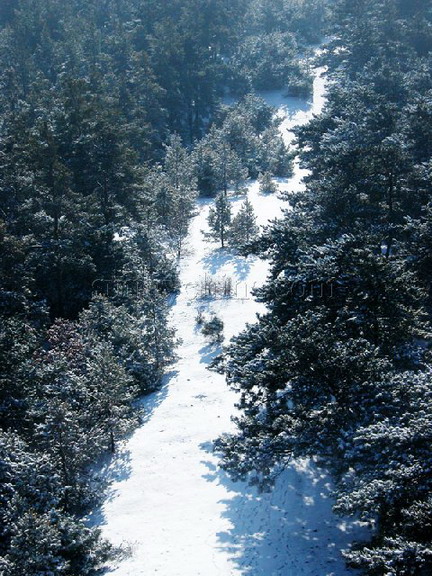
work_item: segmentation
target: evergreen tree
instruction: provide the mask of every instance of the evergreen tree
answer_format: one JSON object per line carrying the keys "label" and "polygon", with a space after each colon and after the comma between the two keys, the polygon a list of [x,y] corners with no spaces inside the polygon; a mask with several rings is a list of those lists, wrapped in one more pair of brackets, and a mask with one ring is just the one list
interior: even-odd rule
{"label": "evergreen tree", "polygon": [[216,180],[216,187],[218,191],[222,191],[226,197],[229,187],[232,186],[236,192],[240,191],[242,183],[247,177],[247,170],[243,167],[241,158],[231,146],[229,142],[225,137],[223,131],[210,134],[210,145],[212,148],[212,158],[213,170]]}
{"label": "evergreen tree", "polygon": [[237,432],[219,439],[223,465],[236,478],[243,478],[267,487],[294,456],[310,456],[333,473],[336,485],[336,511],[359,516],[374,525],[372,541],[360,543],[346,555],[350,563],[371,575],[398,574],[427,574],[431,569],[429,458],[427,451],[430,375],[430,307],[428,297],[429,189],[425,169],[430,163],[427,127],[414,129],[419,117],[428,118],[428,107],[420,95],[430,93],[430,79],[423,75],[425,60],[423,34],[414,41],[417,24],[431,19],[430,9],[423,3],[408,4],[397,0],[336,2],[337,29],[326,58],[332,81],[323,113],[297,131],[302,165],[309,170],[304,191],[293,197],[292,207],[255,245],[272,262],[269,280],[256,294],[269,310],[232,342],[225,359],[228,383],[239,392]]}
{"label": "evergreen tree", "polygon": [[230,186],[236,191],[241,191],[244,181],[248,176],[256,179],[261,171],[269,171],[279,176],[288,176],[292,169],[292,156],[288,151],[277,128],[278,122],[271,107],[266,104],[262,98],[249,94],[231,108],[221,107],[217,121],[206,136],[196,146],[192,154],[196,169],[198,188],[201,194],[212,196],[221,191],[226,192]]}
{"label": "evergreen tree", "polygon": [[1,484],[0,513],[1,546],[0,551],[0,566],[3,574],[10,576],[26,574],[36,575],[53,573],[68,576],[79,574],[86,576],[93,576],[98,573],[98,569],[108,558],[109,547],[99,541],[99,531],[85,527],[83,523],[68,514],[62,507],[64,488],[55,467],[47,454],[32,450],[16,433],[2,433],[0,437],[1,464],[0,469]]}
{"label": "evergreen tree", "polygon": [[277,184],[273,180],[271,175],[268,171],[264,173],[259,176],[259,189],[260,193],[265,194],[271,194],[277,192],[278,188]]}
{"label": "evergreen tree", "polygon": [[216,198],[214,207],[209,208],[208,222],[210,229],[209,235],[212,239],[220,241],[222,249],[224,248],[229,235],[231,220],[231,205],[225,194],[222,193]]}
{"label": "evergreen tree", "polygon": [[253,207],[250,201],[246,198],[235,217],[232,220],[229,232],[229,240],[232,245],[236,247],[241,247],[249,244],[256,239],[259,229],[256,223],[256,218]]}
{"label": "evergreen tree", "polygon": [[273,31],[262,34],[247,36],[239,46],[233,57],[231,65],[236,76],[236,83],[248,87],[248,91],[257,90],[273,89],[287,87],[298,94],[301,83],[305,92],[309,92],[311,85],[310,78],[306,82],[306,71],[301,69],[297,56],[298,52],[294,35],[289,32]]}
{"label": "evergreen tree", "polygon": [[214,315],[210,320],[203,322],[201,330],[203,335],[209,337],[213,343],[218,343],[222,342],[223,338],[223,332],[224,324],[221,319]]}
{"label": "evergreen tree", "polygon": [[[225,197],[230,187],[239,192],[245,179],[266,171],[282,176],[290,172],[291,159],[278,133],[273,111],[258,97],[249,95],[230,109],[218,105],[225,85],[239,83],[302,82],[307,75],[295,53],[302,40],[320,31],[323,1],[286,2],[253,0],[178,0],[168,3],[139,0],[110,1],[4,0],[0,6],[0,342],[1,491],[0,500],[0,572],[6,576],[54,574],[94,576],[108,553],[97,532],[84,527],[79,518],[94,502],[100,487],[92,487],[91,464],[139,421],[133,402],[137,395],[156,389],[173,354],[174,334],[168,327],[167,294],[178,289],[176,263],[170,252],[180,253],[197,190],[218,197],[219,209],[211,213],[212,234],[224,245],[230,225],[230,205]],[[387,238],[389,260],[403,233],[406,199],[416,189],[417,218],[421,218],[422,198],[429,195],[428,162],[427,96],[428,69],[411,66],[411,54],[425,55],[429,43],[428,21],[420,6],[398,3],[402,21],[394,30],[415,47],[404,59],[404,66],[386,81],[386,69],[375,68],[374,92],[381,94],[401,76],[414,96],[404,100],[400,121],[372,141],[377,160],[367,177],[379,173],[383,183],[379,193],[368,185],[367,193],[382,216],[382,238]],[[295,243],[301,238],[307,246],[305,227],[298,225],[294,235],[289,226],[270,232],[262,247],[271,254],[271,238],[282,237],[290,255],[296,252]],[[384,106],[369,116],[370,133],[390,111]],[[396,332],[386,316],[388,301],[384,302],[375,322]],[[242,45],[274,50],[274,54],[241,54]],[[421,33],[418,40],[405,22],[414,16]],[[285,268],[288,253],[274,260],[275,270]],[[400,130],[409,141],[408,152],[394,136]],[[312,139],[304,132],[305,151]],[[391,189],[393,208],[385,203]],[[408,325],[399,313],[401,331]],[[319,136],[310,147],[324,145]],[[393,34],[391,53],[398,53]],[[418,170],[408,169],[414,157]],[[335,119],[344,117],[335,106]],[[344,182],[336,168],[337,184]],[[309,26],[306,14],[314,16]]]}
{"label": "evergreen tree", "polygon": [[[194,203],[197,193],[197,181],[195,175],[195,167],[190,156],[181,143],[180,137],[176,135],[172,135],[166,148],[166,153],[164,161],[164,170],[167,180],[167,185],[171,191],[170,205],[168,210],[165,209],[163,217],[167,226],[169,235],[173,240],[176,250],[178,256],[180,257],[183,241],[187,234],[189,224],[194,208]],[[169,221],[167,224],[167,218],[169,212]]]}
{"label": "evergreen tree", "polygon": [[431,385],[430,374],[428,370],[419,372],[401,372],[370,383],[365,409],[369,409],[366,421],[356,432],[346,453],[349,469],[342,478],[338,487],[337,511],[346,514],[358,513],[375,527],[375,536],[371,542],[354,547],[346,556],[351,565],[365,569],[371,573],[384,573],[389,570],[398,573],[421,573],[430,569],[432,562],[430,539],[431,505],[430,496],[430,452],[429,448]]}
{"label": "evergreen tree", "polygon": [[115,450],[116,441],[137,424],[137,416],[131,404],[137,395],[138,389],[134,388],[132,378],[118,361],[114,353],[113,347],[103,341],[92,348],[92,352],[87,364],[88,375],[91,400],[88,407],[90,419],[93,426],[93,434],[97,434],[113,454]]}

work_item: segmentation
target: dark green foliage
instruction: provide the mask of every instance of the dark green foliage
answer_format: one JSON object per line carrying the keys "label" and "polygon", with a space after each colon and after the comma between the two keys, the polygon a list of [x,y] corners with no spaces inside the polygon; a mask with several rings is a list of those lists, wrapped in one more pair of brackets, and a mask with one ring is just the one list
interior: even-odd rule
{"label": "dark green foliage", "polygon": [[165,146],[165,156],[163,165],[156,165],[146,177],[145,184],[149,189],[147,211],[147,218],[154,217],[164,230],[178,257],[181,255],[182,244],[187,234],[189,222],[194,210],[194,202],[197,195],[197,179],[195,173],[195,164],[189,152],[184,148],[179,135],[171,135],[169,142]]}
{"label": "dark green foliage", "polygon": [[407,218],[407,230],[409,234],[409,241],[407,251],[410,256],[410,264],[413,269],[425,288],[428,292],[430,298],[432,294],[432,285],[431,281],[432,263],[432,207],[429,202],[424,208],[421,216],[417,218]]}
{"label": "dark green foliage", "polygon": [[201,331],[203,335],[209,337],[212,342],[222,342],[223,338],[223,332],[224,324],[222,320],[216,316],[213,316],[210,320],[202,322]]}
{"label": "dark green foliage", "polygon": [[132,281],[125,284],[118,283],[117,289],[121,292],[115,297],[120,300],[124,299],[121,291],[130,290],[137,299],[132,309],[123,304],[114,304],[107,298],[103,296],[95,297],[87,310],[83,311],[80,317],[80,327],[86,334],[90,341],[99,339],[107,346],[112,349],[117,361],[131,378],[134,386],[142,393],[147,393],[154,390],[159,386],[161,377],[167,364],[173,359],[173,331],[166,328],[168,309],[163,298],[149,281],[145,284]]}
{"label": "dark green foliage", "polygon": [[191,157],[194,161],[199,192],[203,195],[214,196],[219,192],[227,193],[229,187],[240,193],[247,177],[257,178],[260,172],[268,172],[277,176],[289,176],[292,171],[292,156],[285,145],[278,129],[278,121],[274,114],[274,110],[261,98],[252,94],[248,94],[232,107],[221,107],[214,125],[209,132],[196,146]]}
{"label": "dark green foliage", "polygon": [[256,239],[259,229],[256,223],[256,217],[252,205],[247,198],[240,207],[240,209],[232,220],[229,232],[229,240],[231,245],[240,249],[252,243]]}
{"label": "dark green foliage", "polygon": [[240,191],[242,185],[248,176],[248,172],[243,163],[242,159],[235,149],[231,147],[224,134],[219,130],[213,129],[208,135],[199,142],[194,151],[194,159],[199,190],[202,195],[214,196],[221,191],[225,196],[231,186],[236,192]]}
{"label": "dark green foliage", "polygon": [[349,2],[342,0],[335,3],[331,42],[325,55],[330,77],[328,101],[322,113],[297,131],[303,166],[309,170],[305,191],[298,194],[282,220],[273,224],[254,245],[271,260],[270,280],[256,294],[269,311],[232,341],[224,360],[228,382],[239,394],[238,432],[218,439],[223,465],[236,478],[243,478],[267,487],[293,456],[310,456],[334,473],[336,511],[365,519],[372,527],[371,542],[358,544],[345,554],[350,564],[373,576],[412,574],[425,575],[432,571],[430,479],[430,361],[430,174],[431,152],[429,143],[430,47],[431,9],[427,3],[390,0]]}
{"label": "dark green foliage", "polygon": [[361,510],[362,517],[376,527],[376,535],[370,544],[355,549],[346,555],[351,565],[365,568],[372,574],[382,574],[390,565],[397,574],[420,574],[431,565],[432,556],[430,542],[431,506],[430,498],[431,486],[430,468],[431,464],[430,446],[431,426],[431,380],[429,371],[421,372],[404,372],[388,376],[370,387],[367,403],[373,411],[365,422],[355,433],[345,455],[348,461],[349,471],[342,477],[339,487],[336,508],[340,513],[351,514]]}
{"label": "dark green foliage", "polygon": [[[239,62],[239,47],[254,43],[267,51],[266,33],[277,43],[277,57],[271,70],[261,66],[256,83],[285,83],[285,72],[305,80],[295,49],[307,35],[299,23],[305,15],[303,2],[295,2],[281,31],[277,21],[260,12],[262,3],[243,0],[110,1],[90,0],[3,0],[0,4],[0,338],[1,519],[0,572],[6,576],[43,575],[91,576],[97,573],[108,552],[97,532],[87,529],[78,518],[93,505],[100,489],[90,474],[91,465],[106,452],[115,451],[117,442],[137,424],[136,397],[156,389],[173,354],[174,334],[168,327],[167,295],[179,289],[176,260],[180,256],[197,192],[215,195],[231,188],[241,192],[244,181],[264,170],[280,176],[290,173],[292,160],[277,132],[273,111],[255,96],[248,96],[231,109],[220,107],[219,99],[234,74],[246,79],[251,62]],[[425,130],[414,145],[418,154],[429,133]],[[420,124],[423,112],[421,100],[412,114]],[[270,61],[268,54],[254,62]],[[278,6],[268,1],[272,14]]]}
{"label": "dark green foliage", "polygon": [[114,451],[116,441],[137,422],[137,415],[132,407],[132,402],[137,396],[138,388],[124,365],[119,363],[119,353],[112,344],[103,338],[103,332],[91,332],[86,323],[75,324],[69,321],[57,321],[48,330],[45,349],[35,352],[31,365],[31,381],[28,385],[28,437],[38,448],[51,455],[62,483],[66,487],[64,504],[67,509],[79,511],[91,496],[87,471],[91,463],[108,449]]}
{"label": "dark green foliage", "polygon": [[214,207],[209,208],[208,222],[210,230],[209,234],[212,239],[220,241],[221,248],[224,248],[228,238],[230,229],[231,219],[231,205],[225,194],[220,194],[216,199]]}
{"label": "dark green foliage", "polygon": [[260,188],[259,186],[260,193],[265,194],[271,194],[277,192],[278,188],[277,184],[273,180],[271,175],[269,172],[265,172],[259,176],[259,182]]}
{"label": "dark green foliage", "polygon": [[227,64],[227,84],[234,93],[243,94],[253,89],[266,89],[285,88],[292,94],[308,94],[311,89],[311,79],[307,64],[307,57],[300,60],[299,49],[306,43],[319,41],[325,29],[328,15],[328,5],[332,3],[325,0],[295,0],[291,1],[271,0],[254,0],[247,3],[244,20],[244,33]]}
{"label": "dark green foliage", "polygon": [[0,421],[2,430],[17,429],[21,426],[27,408],[28,380],[28,362],[40,342],[40,337],[31,322],[19,317],[3,317],[0,327]]}
{"label": "dark green foliage", "polygon": [[326,20],[331,10],[329,10],[333,3],[332,0],[253,0],[248,3],[246,17],[249,24],[251,32],[256,34],[265,33],[271,33],[272,31],[291,32],[295,32],[298,38],[298,41],[302,43],[306,40],[312,42],[316,42],[320,40],[326,25]]}
{"label": "dark green foliage", "polygon": [[[289,93],[310,93],[311,79],[301,67],[298,60],[298,48],[293,34],[276,31],[269,34],[265,33],[257,36],[247,36],[232,58],[233,77],[231,84],[233,92],[244,92],[254,89],[258,90],[287,88]],[[303,89],[298,89],[302,83]]]}
{"label": "dark green foliage", "polygon": [[63,510],[64,488],[50,456],[32,449],[15,434],[1,432],[0,437],[1,464],[0,469],[0,527],[1,533],[0,566],[2,573],[8,576],[51,574],[94,576],[99,573],[99,568],[107,559],[109,550],[108,545],[100,543],[98,532],[88,528]]}

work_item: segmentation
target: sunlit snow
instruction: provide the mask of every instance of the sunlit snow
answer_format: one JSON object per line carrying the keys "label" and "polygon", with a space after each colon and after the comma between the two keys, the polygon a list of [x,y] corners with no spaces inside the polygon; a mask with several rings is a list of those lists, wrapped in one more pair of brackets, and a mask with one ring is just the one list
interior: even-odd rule
{"label": "sunlit snow", "polygon": [[[207,229],[206,217],[212,200],[200,200],[180,265],[182,289],[173,303],[171,320],[181,341],[177,351],[179,357],[159,392],[145,399],[146,421],[120,449],[105,473],[110,483],[109,493],[101,509],[93,514],[92,521],[101,526],[104,536],[114,544],[123,547],[124,553],[110,573],[116,576],[160,575],[165,576],[342,576],[348,573],[340,553],[355,536],[356,525],[333,517],[330,479],[307,461],[296,462],[278,478],[274,492],[262,494],[242,483],[233,483],[218,466],[218,459],[212,452],[212,441],[222,433],[231,430],[236,395],[228,389],[223,376],[207,370],[208,363],[220,350],[202,337],[195,320],[200,309],[208,316],[215,312],[225,323],[225,341],[238,332],[264,309],[251,298],[251,289],[265,280],[268,265],[255,257],[243,258],[204,240],[201,230]],[[264,94],[271,105],[276,105],[285,118],[281,126],[287,142],[291,141],[289,130],[293,125],[304,122],[320,109],[324,100],[324,80],[316,75],[313,102],[283,97],[278,92]],[[252,182],[248,193],[261,225],[281,214],[281,202],[276,195],[260,195],[258,183]],[[202,282],[207,277],[232,278],[235,294],[230,298],[219,297],[208,300],[201,297]],[[294,178],[280,184],[282,189],[292,191],[299,190],[302,173],[297,164]],[[234,211],[239,207],[244,198],[232,197]]]}

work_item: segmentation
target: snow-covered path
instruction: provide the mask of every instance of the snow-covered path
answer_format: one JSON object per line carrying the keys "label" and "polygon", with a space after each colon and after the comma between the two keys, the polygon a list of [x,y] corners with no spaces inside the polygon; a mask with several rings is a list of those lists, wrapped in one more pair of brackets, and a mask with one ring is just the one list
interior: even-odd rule
{"label": "snow-covered path", "polygon": [[[212,440],[232,428],[231,418],[236,397],[226,386],[223,376],[207,370],[208,362],[219,352],[201,334],[196,323],[197,312],[202,309],[207,316],[215,312],[225,323],[225,340],[239,332],[248,321],[252,322],[261,308],[250,296],[250,290],[266,278],[266,264],[254,257],[244,258],[220,250],[217,245],[203,241],[201,230],[205,228],[210,201],[199,201],[197,215],[193,221],[181,267],[182,289],[172,308],[172,321],[182,342],[177,351],[179,357],[162,390],[145,400],[147,420],[122,447],[106,472],[111,482],[108,498],[95,516],[105,536],[115,545],[121,545],[128,551],[110,573],[116,576],[160,575],[165,576],[319,576],[348,574],[338,551],[351,539],[349,526],[332,515],[329,480],[304,461],[296,463],[280,477],[273,493],[260,495],[253,489],[241,483],[233,484],[218,467],[218,460],[212,453]],[[307,120],[323,103],[323,80],[316,78],[313,104],[295,99],[285,99],[283,113],[288,116],[281,127],[286,132],[291,126]],[[281,206],[277,196],[260,196],[256,182],[251,184],[248,194],[261,224],[280,214]],[[200,296],[202,281],[209,276],[233,279],[234,297],[203,300]],[[293,191],[300,186],[301,172],[297,166],[295,176],[283,186]],[[266,95],[271,103],[280,105],[282,99],[276,93]],[[234,211],[243,198],[232,198]]]}

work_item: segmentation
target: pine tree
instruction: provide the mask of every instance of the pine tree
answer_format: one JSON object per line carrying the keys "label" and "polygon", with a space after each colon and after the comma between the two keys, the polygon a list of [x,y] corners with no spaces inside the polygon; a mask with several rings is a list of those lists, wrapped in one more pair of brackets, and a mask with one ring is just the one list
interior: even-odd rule
{"label": "pine tree", "polygon": [[211,341],[215,343],[219,343],[223,341],[223,334],[224,324],[222,320],[215,315],[209,320],[203,322],[201,330],[203,335],[209,337]]}
{"label": "pine tree", "polygon": [[229,232],[229,240],[231,245],[240,248],[252,242],[257,237],[259,229],[256,223],[256,218],[253,207],[250,201],[246,198],[235,217],[232,220]]}
{"label": "pine tree", "polygon": [[55,465],[49,455],[33,449],[15,433],[6,433],[0,432],[0,529],[1,533],[0,558],[0,569],[5,576],[19,576],[26,574],[37,576],[50,573],[68,576],[92,576],[108,558],[110,547],[101,541],[99,531],[89,528],[65,511],[63,505],[65,488],[62,484]]}
{"label": "pine tree", "polygon": [[223,249],[228,239],[231,222],[231,205],[224,193],[222,193],[215,199],[215,206],[210,208],[208,218],[208,222],[210,229],[209,236],[215,240],[219,240]]}
{"label": "pine tree", "polygon": [[430,79],[425,80],[423,42],[414,41],[415,25],[431,16],[423,3],[410,4],[394,0],[337,2],[338,31],[327,58],[333,83],[323,112],[297,131],[302,165],[310,171],[305,179],[306,189],[294,198],[292,211],[285,213],[282,221],[274,223],[256,245],[271,261],[270,279],[256,294],[269,310],[234,340],[224,357],[228,382],[239,393],[237,433],[226,435],[219,440],[223,466],[233,475],[267,487],[294,456],[311,456],[334,474],[337,512],[359,516],[374,525],[372,541],[359,543],[346,554],[350,564],[374,576],[386,574],[426,574],[431,570],[430,511],[430,456],[426,448],[428,442],[430,386],[430,307],[427,301],[430,233],[429,188],[424,167],[430,163],[426,123],[417,130],[419,116],[428,118],[428,106],[419,94],[431,91]]}
{"label": "pine tree", "polygon": [[247,171],[244,166],[241,157],[231,145],[226,133],[223,128],[219,130],[215,129],[211,130],[206,139],[206,143],[210,152],[210,163],[214,180],[214,186],[217,191],[227,195],[229,187],[233,187],[235,191],[240,191],[243,182],[247,177]]}
{"label": "pine tree", "polygon": [[95,457],[103,452],[98,435],[93,434],[93,425],[89,417],[90,393],[86,365],[86,345],[76,326],[68,321],[57,321],[48,331],[46,349],[35,352],[32,363],[32,388],[28,395],[28,418],[31,424],[31,433],[37,446],[51,456],[62,485],[66,487],[63,497],[63,504],[67,510],[76,512],[91,495],[86,470]]}
{"label": "pine tree", "polygon": [[177,255],[180,256],[183,241],[187,233],[190,220],[193,212],[195,199],[197,195],[197,181],[195,175],[195,169],[190,155],[182,145],[179,135],[172,135],[166,148],[166,153],[164,161],[164,171],[168,181],[168,185],[172,191],[172,196],[170,200],[170,216],[168,227],[169,234],[172,239],[176,248]]}
{"label": "pine tree", "polygon": [[133,407],[133,400],[137,397],[138,389],[134,388],[132,378],[118,361],[115,355],[113,347],[107,342],[93,343],[91,355],[87,362],[87,374],[89,382],[89,392],[91,399],[88,406],[89,419],[92,423],[92,433],[100,438],[111,453],[115,452],[116,443],[119,438],[123,437],[125,433],[132,430],[137,424],[137,415]]}
{"label": "pine tree", "polygon": [[261,194],[271,194],[276,193],[278,189],[277,185],[272,178],[272,176],[269,172],[265,172],[259,176],[259,190]]}
{"label": "pine tree", "polygon": [[[137,280],[131,278],[125,283],[119,282],[119,294],[112,299],[120,301],[115,304],[104,296],[95,296],[88,309],[80,314],[80,327],[88,336],[90,342],[104,342],[111,346],[116,359],[132,379],[130,390],[138,389],[141,394],[145,394],[158,388],[163,371],[173,358],[174,336],[173,331],[167,326],[168,307],[165,299],[150,280]],[[121,290],[130,288],[130,292],[126,298],[127,304]]]}
{"label": "pine tree", "polygon": [[364,408],[364,422],[356,431],[346,452],[347,470],[339,482],[336,510],[344,514],[359,514],[375,528],[375,536],[370,543],[363,544],[346,553],[349,563],[353,566],[365,569],[371,573],[383,573],[389,569],[397,572],[425,573],[432,568],[432,553],[430,545],[431,505],[430,493],[431,487],[430,473],[431,457],[429,448],[431,403],[431,387],[430,370],[391,374],[369,383],[367,397]]}

